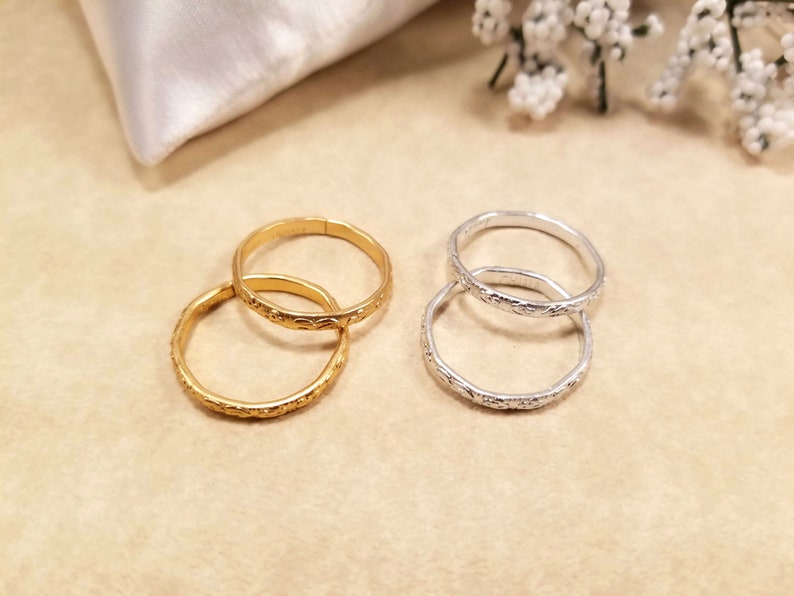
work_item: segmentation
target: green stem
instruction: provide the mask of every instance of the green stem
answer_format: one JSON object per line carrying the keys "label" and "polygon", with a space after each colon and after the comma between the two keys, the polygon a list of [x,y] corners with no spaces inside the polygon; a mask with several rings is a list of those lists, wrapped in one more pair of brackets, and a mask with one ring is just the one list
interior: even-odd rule
{"label": "green stem", "polygon": [[602,115],[608,111],[608,106],[606,88],[606,78],[605,61],[601,60],[598,65],[598,86],[597,109]]}
{"label": "green stem", "polygon": [[497,82],[499,77],[507,64],[508,56],[506,51],[498,65],[496,70],[491,78],[488,82],[488,87],[493,90]]}
{"label": "green stem", "polygon": [[[740,57],[742,52],[737,29],[732,23],[734,15],[735,8],[749,0],[727,0],[727,4],[726,11],[728,15],[728,23],[731,41],[734,57],[734,61],[737,73],[742,71]],[[786,4],[790,6],[789,10],[794,12],[794,1],[790,0],[761,0],[761,3],[768,4]],[[775,63],[779,68],[782,64],[778,63],[780,59]]]}
{"label": "green stem", "polygon": [[[505,51],[498,65],[496,70],[488,83],[488,88],[493,89],[497,83],[499,78],[507,64],[508,60],[508,52]],[[519,45],[519,56],[523,55],[525,44],[523,36],[523,31],[521,27],[511,27],[510,34],[513,39],[513,41]]]}
{"label": "green stem", "polygon": [[590,62],[591,66],[594,66],[600,62],[602,57],[602,50],[600,45],[595,45],[594,50],[590,58]]}
{"label": "green stem", "polygon": [[645,37],[649,34],[650,28],[644,23],[634,28],[631,32],[633,37]]}
{"label": "green stem", "polygon": [[742,71],[740,57],[742,52],[737,29],[733,24],[734,10],[736,5],[743,3],[743,0],[727,0],[728,25],[733,52],[734,62],[737,73]]}

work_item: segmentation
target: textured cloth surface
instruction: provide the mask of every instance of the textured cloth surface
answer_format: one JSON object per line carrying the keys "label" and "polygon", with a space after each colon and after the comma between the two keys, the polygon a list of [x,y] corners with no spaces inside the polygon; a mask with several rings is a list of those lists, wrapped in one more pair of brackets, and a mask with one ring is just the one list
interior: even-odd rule
{"label": "textured cloth surface", "polygon": [[255,0],[224,2],[209,0],[80,0],[114,90],[121,119],[133,154],[145,165],[159,162],[188,139],[216,127],[244,113],[305,76],[379,38],[430,4],[432,0],[410,0],[392,3],[386,0],[353,0],[321,1]]}
{"label": "textured cloth surface", "polygon": [[[738,594],[794,594],[794,318],[789,315],[794,286],[792,153],[771,156],[762,166],[745,158],[729,129],[726,89],[717,77],[696,76],[678,113],[660,118],[646,109],[642,94],[675,45],[674,34],[637,49],[621,68],[610,69],[613,113],[594,116],[579,78],[554,118],[537,125],[509,116],[504,87],[492,94],[484,85],[501,56],[470,37],[470,3],[441,2],[383,41],[310,77],[245,117],[190,142],[155,169],[131,161],[114,114],[113,98],[78,6],[71,2],[8,0],[0,4],[0,57],[13,56],[0,72],[0,291],[0,594],[29,594]],[[393,297],[381,313],[352,329],[350,359],[335,385],[312,406],[281,419],[253,423],[213,415],[187,398],[171,369],[167,344],[181,310],[193,297],[229,278],[234,248],[251,230],[276,219],[304,215],[343,218],[371,233],[390,252],[395,272]],[[595,360],[579,389],[557,406],[532,413],[493,412],[470,406],[436,383],[423,367],[418,329],[421,310],[447,279],[444,249],[449,232],[467,217],[491,209],[537,210],[561,219],[587,234],[605,259],[609,284],[593,317]],[[186,357],[210,388],[244,399],[282,395],[312,380],[331,353],[334,339],[267,326],[239,303],[228,302],[197,325]],[[568,321],[525,321],[457,296],[439,317],[436,333],[442,355],[479,385],[507,391],[538,389],[574,363],[578,349]],[[254,256],[251,271],[279,270],[323,284],[344,305],[363,297],[379,283],[375,266],[347,242],[301,237]],[[587,283],[576,258],[553,240],[528,232],[507,230],[485,234],[462,253],[470,266],[496,262],[534,268],[575,290]],[[684,22],[684,10],[668,4],[663,15],[674,29]]]}

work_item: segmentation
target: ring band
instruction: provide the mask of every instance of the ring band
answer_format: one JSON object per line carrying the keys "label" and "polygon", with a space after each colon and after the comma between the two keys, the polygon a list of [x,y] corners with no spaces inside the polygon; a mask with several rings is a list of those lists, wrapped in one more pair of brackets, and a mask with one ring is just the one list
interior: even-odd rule
{"label": "ring band", "polygon": [[[323,329],[336,329],[360,322],[375,312],[389,298],[392,282],[391,265],[387,252],[370,235],[348,223],[316,217],[308,217],[279,221],[258,229],[249,235],[237,248],[233,258],[232,269],[234,290],[247,306],[276,324],[294,329],[318,330]],[[286,309],[258,295],[244,277],[244,263],[253,252],[269,241],[280,238],[307,234],[316,234],[333,236],[347,241],[358,247],[374,261],[381,274],[382,282],[376,291],[363,301],[350,307],[341,310],[338,306],[327,312],[306,312]]]}
{"label": "ring band", "polygon": [[[459,226],[451,235],[448,244],[448,257],[450,269],[455,280],[469,293],[480,300],[501,310],[525,316],[536,317],[549,317],[567,315],[581,311],[598,297],[605,283],[605,269],[602,259],[591,243],[582,233],[559,221],[539,213],[509,211],[495,211],[481,214],[470,219]],[[595,280],[587,290],[575,296],[568,295],[563,299],[547,301],[532,300],[498,291],[478,278],[462,264],[459,253],[460,245],[468,243],[475,234],[488,227],[520,227],[542,231],[567,243],[576,251],[591,273],[595,274]]]}
{"label": "ring band", "polygon": [[[570,391],[584,376],[589,366],[592,354],[592,335],[589,320],[584,311],[567,314],[578,327],[580,334],[581,351],[579,361],[567,374],[549,388],[542,391],[522,394],[503,394],[479,388],[454,371],[440,356],[435,343],[432,326],[436,310],[449,296],[453,289],[457,288],[458,293],[463,290],[459,283],[453,281],[440,290],[438,294],[428,303],[421,321],[421,339],[425,359],[429,369],[443,382],[449,385],[455,392],[479,405],[497,409],[535,409],[548,404]],[[490,266],[473,269],[472,274],[491,283],[528,288],[542,293],[550,298],[559,298],[566,299],[571,296],[558,284],[546,276],[533,272],[514,268]]]}
{"label": "ring band", "polygon": [[[191,396],[211,410],[232,416],[265,418],[276,417],[305,406],[321,394],[332,382],[346,362],[350,342],[348,328],[337,328],[338,338],[337,345],[330,359],[316,380],[297,392],[284,398],[254,403],[235,400],[215,393],[203,386],[191,372],[185,361],[184,350],[190,332],[199,318],[224,301],[234,297],[235,291],[232,282],[226,282],[198,296],[183,311],[174,330],[171,340],[171,358],[179,380]],[[338,309],[338,305],[331,295],[320,286],[301,279],[283,275],[252,275],[245,278],[249,286],[259,291],[278,291],[299,295],[314,301],[330,311]]]}

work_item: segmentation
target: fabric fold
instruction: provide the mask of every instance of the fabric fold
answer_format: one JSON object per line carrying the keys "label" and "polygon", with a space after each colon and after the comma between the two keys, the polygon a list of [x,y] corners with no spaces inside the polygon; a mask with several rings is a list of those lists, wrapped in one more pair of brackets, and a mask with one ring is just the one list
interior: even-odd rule
{"label": "fabric fold", "polygon": [[386,0],[340,0],[336,2],[272,0],[251,0],[235,2],[160,0],[80,0],[99,52],[113,88],[122,125],[134,156],[145,165],[157,164],[186,141],[242,115],[313,72],[379,39],[431,4],[435,0],[407,0],[399,3]]}

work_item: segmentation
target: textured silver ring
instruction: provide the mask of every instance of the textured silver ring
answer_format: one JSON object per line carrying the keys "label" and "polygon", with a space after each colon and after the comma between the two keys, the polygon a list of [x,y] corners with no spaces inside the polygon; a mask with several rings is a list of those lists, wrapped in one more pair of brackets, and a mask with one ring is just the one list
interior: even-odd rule
{"label": "textured silver ring", "polygon": [[[514,394],[499,393],[479,388],[454,371],[439,355],[435,342],[432,327],[436,309],[448,298],[453,290],[462,291],[462,287],[456,282],[449,282],[428,304],[421,319],[421,341],[426,363],[430,371],[453,390],[462,396],[479,405],[497,409],[534,409],[549,404],[570,391],[584,376],[589,366],[592,355],[592,335],[588,317],[583,311],[573,312],[568,315],[577,326],[580,336],[580,360],[565,376],[545,390],[530,393]],[[528,288],[542,293],[548,297],[566,299],[571,296],[561,286],[546,276],[533,272],[514,268],[489,266],[474,269],[471,273],[481,280],[496,284]]]}
{"label": "textured silver ring", "polygon": [[[454,278],[469,293],[483,302],[505,311],[525,316],[536,317],[549,317],[567,315],[582,311],[600,295],[605,283],[605,268],[602,259],[590,241],[580,232],[564,223],[542,214],[529,212],[507,211],[494,211],[478,215],[461,224],[450,236],[448,246],[448,257],[450,269]],[[519,227],[541,231],[559,239],[570,245],[578,254],[590,273],[595,276],[595,281],[582,293],[562,299],[549,301],[531,300],[499,291],[482,281],[462,264],[459,251],[477,233],[485,229],[496,227]]]}

